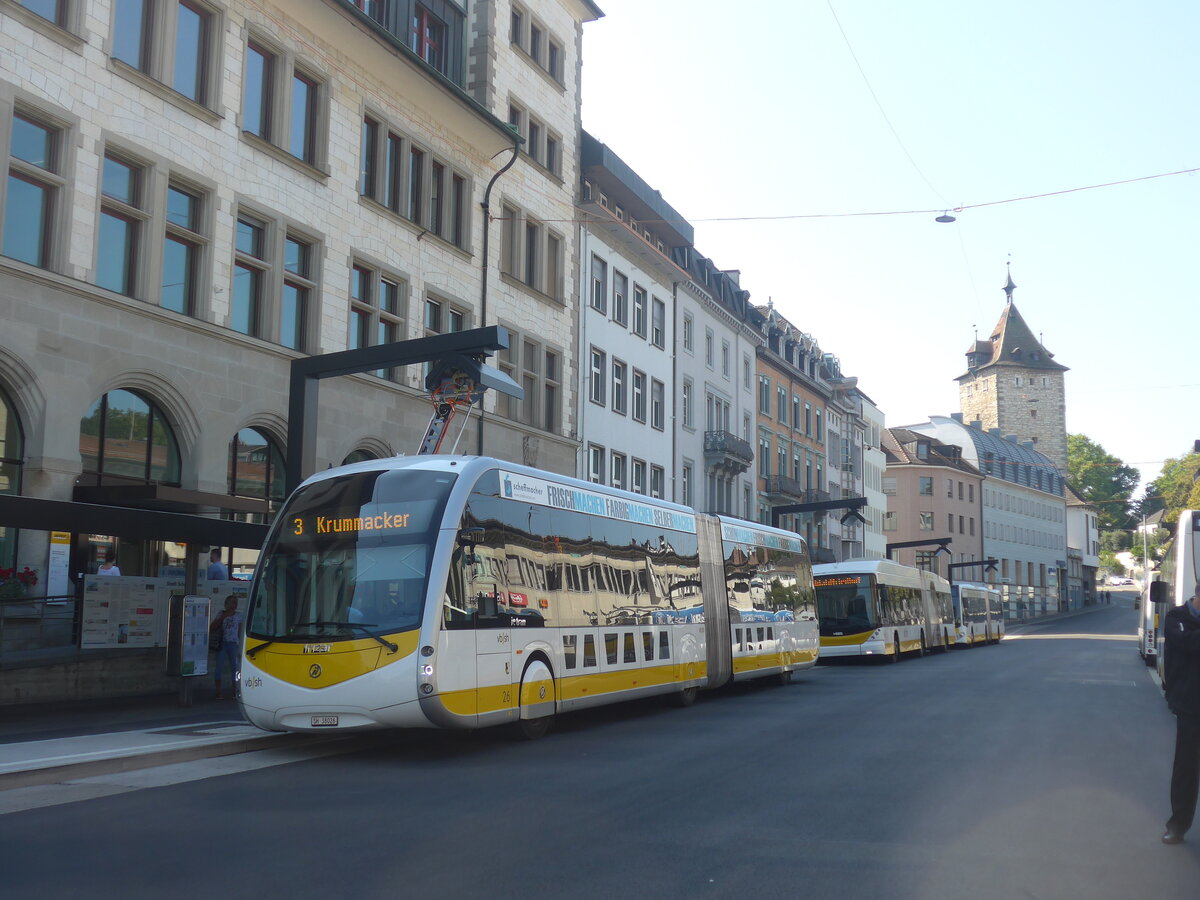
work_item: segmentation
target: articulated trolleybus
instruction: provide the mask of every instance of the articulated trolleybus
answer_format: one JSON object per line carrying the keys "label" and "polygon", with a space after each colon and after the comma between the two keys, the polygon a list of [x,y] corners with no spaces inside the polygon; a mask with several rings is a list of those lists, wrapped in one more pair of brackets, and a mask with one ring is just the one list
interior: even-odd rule
{"label": "articulated trolleybus", "polygon": [[271,529],[256,571],[249,608],[239,695],[245,717],[261,729],[294,731],[438,726],[466,729],[512,722],[531,738],[545,732],[557,712],[663,693],[686,706],[700,689],[768,675],[786,683],[794,671],[814,666],[820,648],[808,548],[797,534],[747,522],[700,514],[685,507],[488,458],[424,455],[354,464],[313,475],[293,493]]}
{"label": "articulated trolleybus", "polygon": [[1193,596],[1200,576],[1200,510],[1181,510],[1176,527],[1176,532],[1166,549],[1156,578],[1149,586],[1148,606],[1153,607],[1152,631],[1154,654],[1146,663],[1156,666],[1161,679],[1165,678],[1165,645],[1162,624],[1170,607],[1182,605]]}
{"label": "articulated trolleybus", "polygon": [[813,567],[817,598],[822,657],[851,656],[872,656],[898,662],[904,652],[925,653],[928,649],[948,650],[955,644],[956,636],[949,582],[938,575],[885,560],[850,560]]}
{"label": "articulated trolleybus", "polygon": [[988,644],[1002,640],[1005,633],[1001,592],[983,583],[957,582],[951,585],[957,644],[970,647],[979,643]]}

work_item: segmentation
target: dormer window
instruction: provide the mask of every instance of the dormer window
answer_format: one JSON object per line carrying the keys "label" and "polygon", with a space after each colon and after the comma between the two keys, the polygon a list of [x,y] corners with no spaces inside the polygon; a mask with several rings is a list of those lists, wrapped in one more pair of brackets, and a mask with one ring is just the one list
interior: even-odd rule
{"label": "dormer window", "polygon": [[917,446],[916,454],[918,458],[923,460],[928,459],[930,446],[927,441],[918,441]]}

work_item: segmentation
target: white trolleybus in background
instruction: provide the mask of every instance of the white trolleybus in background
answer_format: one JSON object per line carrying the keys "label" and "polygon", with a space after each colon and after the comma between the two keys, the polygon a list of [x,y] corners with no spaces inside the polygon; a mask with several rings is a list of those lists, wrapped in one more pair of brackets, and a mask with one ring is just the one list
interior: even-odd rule
{"label": "white trolleybus in background", "polygon": [[512,723],[531,738],[542,734],[557,713],[660,693],[688,705],[699,690],[738,680],[769,677],[785,683],[794,671],[815,665],[820,647],[808,550],[798,535],[488,458],[426,455],[353,464],[314,475],[293,493],[271,529],[256,571],[248,613],[239,696],[246,719],[263,729],[295,731],[403,727],[471,728]]}
{"label": "white trolleybus in background", "polygon": [[938,575],[885,560],[851,560],[814,566],[814,585],[816,589],[822,657],[868,656],[898,661],[903,653],[914,652],[922,655],[932,648],[944,652],[954,645],[956,637],[949,582]]}
{"label": "white trolleybus in background", "polygon": [[1002,596],[1000,591],[983,583],[957,582],[951,585],[957,645],[969,647],[979,644],[988,644],[1002,640],[1005,634],[1005,625],[1003,615]]}
{"label": "white trolleybus in background", "polygon": [[[1167,546],[1158,571],[1149,586],[1149,603],[1143,604],[1154,608],[1150,626],[1153,637],[1154,656],[1146,662],[1156,665],[1161,680],[1164,675],[1164,663],[1165,647],[1162,629],[1162,623],[1170,607],[1182,605],[1193,596],[1200,574],[1200,510],[1181,510],[1175,529],[1175,533]],[[1143,637],[1143,647],[1148,641]]]}

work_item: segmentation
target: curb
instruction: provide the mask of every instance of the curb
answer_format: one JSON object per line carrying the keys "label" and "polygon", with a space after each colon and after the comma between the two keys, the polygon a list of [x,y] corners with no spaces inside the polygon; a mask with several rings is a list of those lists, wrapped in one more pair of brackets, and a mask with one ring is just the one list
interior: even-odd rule
{"label": "curb", "polygon": [[115,755],[99,759],[19,770],[0,774],[0,791],[32,786],[59,783],[93,776],[113,774],[273,748],[278,749],[302,745],[313,746],[351,739],[348,735],[317,738],[303,734],[265,733],[261,735],[233,740],[122,755]]}

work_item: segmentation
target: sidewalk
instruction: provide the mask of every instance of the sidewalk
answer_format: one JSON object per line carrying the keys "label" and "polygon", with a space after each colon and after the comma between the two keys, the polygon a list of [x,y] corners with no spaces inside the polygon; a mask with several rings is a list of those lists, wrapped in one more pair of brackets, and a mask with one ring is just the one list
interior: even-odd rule
{"label": "sidewalk", "polygon": [[235,702],[203,700],[188,708],[181,707],[175,694],[149,697],[49,705],[34,708],[14,707],[0,709],[0,790],[51,783],[270,748],[280,748],[314,741],[310,736],[263,732],[244,721]]}

